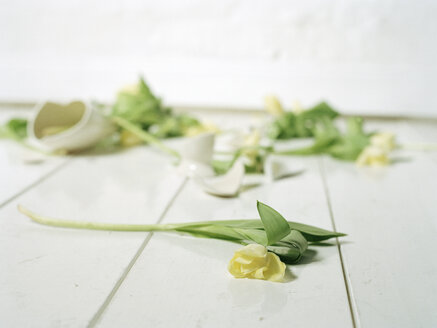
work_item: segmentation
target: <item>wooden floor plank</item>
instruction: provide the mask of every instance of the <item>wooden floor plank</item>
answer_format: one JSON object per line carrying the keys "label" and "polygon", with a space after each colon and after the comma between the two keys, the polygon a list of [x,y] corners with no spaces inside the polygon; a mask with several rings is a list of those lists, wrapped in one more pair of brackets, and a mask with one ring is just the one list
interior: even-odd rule
{"label": "wooden floor plank", "polygon": [[[326,180],[335,223],[338,229],[347,232],[349,236],[341,246],[351,291],[357,307],[358,325],[362,327],[433,327],[437,325],[437,314],[434,308],[437,301],[437,262],[433,254],[437,251],[435,240],[437,233],[437,190],[435,165],[426,153],[399,151],[395,155],[403,160],[388,167],[380,168],[358,168],[348,163],[344,163],[331,159],[325,159]],[[396,124],[381,124],[388,130],[396,132],[401,142],[418,139],[417,135],[411,134],[402,121]]]}
{"label": "wooden floor plank", "polygon": [[147,236],[147,233],[121,233],[60,229],[37,225],[19,213],[16,208],[18,202],[35,211],[49,216],[79,220],[134,223],[153,223],[157,221],[185,179],[172,173],[166,158],[142,147],[121,153],[98,156],[82,156],[58,173],[23,195],[14,200],[0,211],[0,306],[0,327],[85,327],[107,298],[111,291],[125,273],[126,269]]}
{"label": "wooden floor plank", "polygon": [[[302,327],[351,327],[352,323],[338,254],[336,246],[313,248],[303,263],[289,267],[289,282],[279,283],[233,278],[227,271],[227,265],[238,245],[221,241],[197,239],[191,237],[162,234],[155,234],[101,320],[99,327],[141,327],[145,325],[155,327],[275,327],[279,326]],[[165,223],[215,219],[257,218],[256,199],[269,204],[278,210],[288,219],[301,221],[330,229],[331,224],[316,157],[302,160],[307,170],[299,176],[256,187],[241,193],[239,198],[229,199],[214,197],[203,193],[191,181],[178,197],[165,218]]]}
{"label": "wooden floor plank", "polygon": [[[64,157],[54,157],[56,156],[46,157],[43,161],[36,163],[25,162],[24,158],[37,157],[42,157],[42,155],[36,154],[14,141],[0,138],[0,208],[9,201],[31,186],[36,184],[47,175],[61,167],[69,159]],[[28,117],[30,112],[24,111],[17,111],[2,109],[0,111],[0,126],[12,117]]]}

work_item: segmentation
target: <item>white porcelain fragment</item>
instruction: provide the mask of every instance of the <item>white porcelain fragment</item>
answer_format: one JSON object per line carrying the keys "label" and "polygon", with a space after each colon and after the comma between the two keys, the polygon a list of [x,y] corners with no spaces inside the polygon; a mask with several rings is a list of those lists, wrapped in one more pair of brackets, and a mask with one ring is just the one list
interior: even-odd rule
{"label": "white porcelain fragment", "polygon": [[[93,146],[98,142],[115,131],[115,125],[108,119],[104,117],[99,113],[89,104],[79,101],[74,101],[68,104],[63,104],[51,102],[46,102],[36,107],[34,115],[28,125],[28,130],[29,140],[31,144],[45,151],[55,151],[59,150],[72,151],[76,151],[88,148]],[[44,129],[67,127],[61,132],[50,135],[44,135]]]}
{"label": "white porcelain fragment", "polygon": [[267,158],[267,159],[264,165],[264,173],[267,181],[272,182],[284,178],[298,174],[304,171],[304,165],[295,160],[293,161],[286,160],[279,157],[271,156]]}
{"label": "white porcelain fragment", "polygon": [[180,163],[177,167],[177,170],[179,174],[184,176],[191,177],[210,177],[214,176],[215,173],[213,169],[210,165],[203,163],[185,159],[182,159]]}
{"label": "white porcelain fragment", "polygon": [[220,133],[216,138],[214,148],[215,152],[221,152],[232,153],[244,146],[244,135],[243,131],[239,130],[231,130]]}
{"label": "white porcelain fragment", "polygon": [[242,183],[245,171],[243,162],[239,160],[234,163],[234,164],[230,170],[225,174],[220,176],[208,177],[199,177],[195,178],[195,182],[206,192],[217,196],[228,197],[235,196],[238,192]]}
{"label": "white porcelain fragment", "polygon": [[214,171],[211,166],[211,163],[213,154],[215,134],[208,132],[192,137],[179,138],[171,140],[165,141],[165,144],[175,150],[180,154],[181,158],[180,164],[179,164],[177,169],[181,174],[189,177],[200,176],[202,177],[207,176],[214,176]]}

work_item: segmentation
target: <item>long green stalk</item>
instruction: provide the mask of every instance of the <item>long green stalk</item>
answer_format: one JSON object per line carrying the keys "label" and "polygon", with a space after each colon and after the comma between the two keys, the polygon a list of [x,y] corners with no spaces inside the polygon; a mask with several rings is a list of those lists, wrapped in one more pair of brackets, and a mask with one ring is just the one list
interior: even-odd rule
{"label": "long green stalk", "polygon": [[397,148],[405,150],[420,151],[437,151],[437,144],[435,143],[407,143],[405,144],[401,144],[397,145]]}
{"label": "long green stalk", "polygon": [[255,243],[266,246],[268,250],[277,254],[285,263],[297,263],[307,248],[309,242],[315,242],[337,237],[345,236],[344,234],[325,230],[320,228],[290,221],[286,221],[277,211],[265,204],[258,202],[257,207],[262,220],[230,220],[194,222],[175,224],[118,224],[70,221],[50,218],[36,214],[19,205],[18,210],[39,224],[57,227],[81,229],[96,230],[156,232],[154,231],[184,233],[197,237],[224,240],[241,244]]}
{"label": "long green stalk", "polygon": [[121,117],[117,116],[113,116],[112,119],[116,124],[125,129],[129,131],[145,142],[149,144],[153,144],[154,145],[161,150],[175,157],[180,161],[181,156],[177,151],[167,146],[160,140],[151,134],[125,119]]}
{"label": "long green stalk", "polygon": [[96,230],[119,231],[170,231],[174,230],[177,225],[169,224],[170,225],[154,224],[143,225],[141,224],[116,224],[106,223],[75,221],[67,220],[63,220],[41,216],[27,209],[20,205],[18,205],[18,210],[30,218],[35,222],[41,224],[50,226],[68,228],[79,229]]}
{"label": "long green stalk", "polygon": [[[174,224],[118,224],[106,223],[63,220],[46,217],[35,213],[27,209],[18,204],[18,210],[25,215],[37,223],[50,226],[68,228],[79,229],[117,231],[138,231],[146,232],[161,231],[185,233],[214,236],[222,240],[225,234],[231,239],[244,239],[249,233],[252,238],[260,239],[258,235],[261,231],[264,234],[265,227],[262,221],[258,219],[228,220],[204,221]],[[296,230],[302,233],[308,241],[315,242],[337,237],[345,236],[345,234],[331,231],[300,223],[286,220],[291,230]]]}

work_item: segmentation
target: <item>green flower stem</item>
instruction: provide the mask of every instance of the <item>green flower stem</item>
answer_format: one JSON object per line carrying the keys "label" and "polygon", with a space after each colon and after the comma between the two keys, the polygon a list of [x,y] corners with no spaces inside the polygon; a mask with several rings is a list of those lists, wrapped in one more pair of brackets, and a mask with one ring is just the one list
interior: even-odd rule
{"label": "green flower stem", "polygon": [[268,250],[275,253],[285,262],[289,264],[296,263],[301,258],[307,247],[309,242],[319,242],[331,238],[345,236],[343,234],[295,222],[287,221],[277,212],[265,204],[258,202],[257,205],[261,220],[232,220],[214,221],[194,222],[175,224],[118,224],[83,222],[61,220],[45,217],[32,212],[19,205],[18,210],[35,222],[40,224],[57,227],[93,230],[128,231],[151,232],[173,232],[191,235],[195,237],[217,239],[246,245],[250,243],[255,243],[266,246]]}
{"label": "green flower stem", "polygon": [[[253,237],[261,231],[266,230],[261,220],[257,219],[229,220],[204,221],[173,224],[118,224],[91,222],[85,222],[55,219],[36,214],[20,205],[18,205],[18,210],[25,215],[34,221],[40,224],[57,227],[81,229],[121,231],[153,231],[184,232],[194,234],[221,236],[227,235],[230,239],[245,239],[241,237],[242,232],[247,236],[248,232],[252,233]],[[345,234],[326,230],[312,226],[292,221],[287,221],[291,230],[297,230],[303,233],[310,242],[325,240],[331,238],[345,236]]]}
{"label": "green flower stem", "polygon": [[400,144],[396,146],[396,148],[404,150],[423,151],[437,151],[437,144],[435,143],[420,143],[412,144],[406,143],[408,144]]}
{"label": "green flower stem", "polygon": [[116,124],[134,134],[142,140],[147,143],[152,144],[164,152],[176,157],[180,161],[181,157],[179,153],[173,149],[167,146],[160,140],[151,134],[125,119],[118,116],[113,116],[112,119]]}
{"label": "green flower stem", "polygon": [[170,224],[166,225],[162,224],[150,224],[146,225],[136,224],[113,224],[107,223],[89,222],[85,222],[66,220],[60,220],[58,219],[45,217],[32,212],[18,204],[18,210],[22,213],[30,218],[35,222],[44,225],[66,228],[94,230],[121,231],[140,231],[144,232],[149,231],[171,231],[176,229],[180,225]]}
{"label": "green flower stem", "polygon": [[[214,222],[209,221],[173,224],[117,224],[93,222],[80,221],[64,220],[42,216],[31,211],[20,205],[17,206],[18,210],[23,214],[29,217],[34,222],[44,225],[56,227],[78,229],[95,230],[118,231],[124,231],[151,232],[158,231],[165,232],[163,231],[172,232],[183,232],[186,230],[192,231],[206,226],[210,226],[214,225]],[[228,221],[217,221],[217,226],[221,226]]]}

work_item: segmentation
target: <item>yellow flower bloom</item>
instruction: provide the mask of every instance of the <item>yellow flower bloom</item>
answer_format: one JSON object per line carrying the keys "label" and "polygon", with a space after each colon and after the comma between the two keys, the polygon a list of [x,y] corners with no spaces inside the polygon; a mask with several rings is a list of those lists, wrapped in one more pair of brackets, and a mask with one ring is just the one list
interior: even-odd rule
{"label": "yellow flower bloom", "polygon": [[121,134],[120,135],[120,142],[123,147],[129,147],[137,145],[143,143],[143,140],[142,140],[137,136],[131,132],[127,130],[122,130]]}
{"label": "yellow flower bloom", "polygon": [[218,133],[221,131],[220,130],[215,124],[207,122],[205,122],[199,125],[187,128],[184,132],[184,135],[189,137],[198,135],[207,132]]}
{"label": "yellow flower bloom", "polygon": [[385,132],[381,133],[378,133],[372,136],[370,140],[371,144],[371,145],[376,146],[383,149],[387,151],[389,151],[393,150],[396,146],[395,140],[395,136],[393,133],[389,132]]}
{"label": "yellow flower bloom", "polygon": [[246,278],[267,280],[275,282],[281,282],[284,277],[286,265],[282,262],[276,254],[267,251],[267,250],[264,246],[257,244],[250,244],[236,251],[228,266],[229,271],[235,278]]}
{"label": "yellow flower bloom", "polygon": [[283,107],[277,97],[273,96],[266,96],[264,100],[265,100],[265,107],[267,111],[267,112],[276,117],[282,116],[284,113]]}
{"label": "yellow flower bloom", "polygon": [[357,165],[363,166],[367,165],[368,166],[384,166],[389,164],[390,162],[388,155],[388,150],[372,145],[370,145],[365,148],[360,154],[357,160],[356,161]]}
{"label": "yellow flower bloom", "polygon": [[299,101],[294,101],[292,107],[293,111],[295,114],[299,114],[303,112],[304,110],[301,105]]}
{"label": "yellow flower bloom", "polygon": [[244,137],[243,146],[248,148],[243,151],[242,154],[246,160],[245,161],[249,166],[253,165],[259,152],[259,149],[257,148],[260,144],[261,136],[260,132],[258,129],[254,129],[254,130]]}
{"label": "yellow flower bloom", "polygon": [[124,94],[137,95],[139,92],[140,91],[139,84],[133,84],[129,85],[126,85],[122,88],[119,90],[118,94]]}
{"label": "yellow flower bloom", "polygon": [[261,139],[261,135],[259,130],[258,129],[254,129],[248,134],[244,137],[244,146],[247,147],[255,147],[259,145]]}

